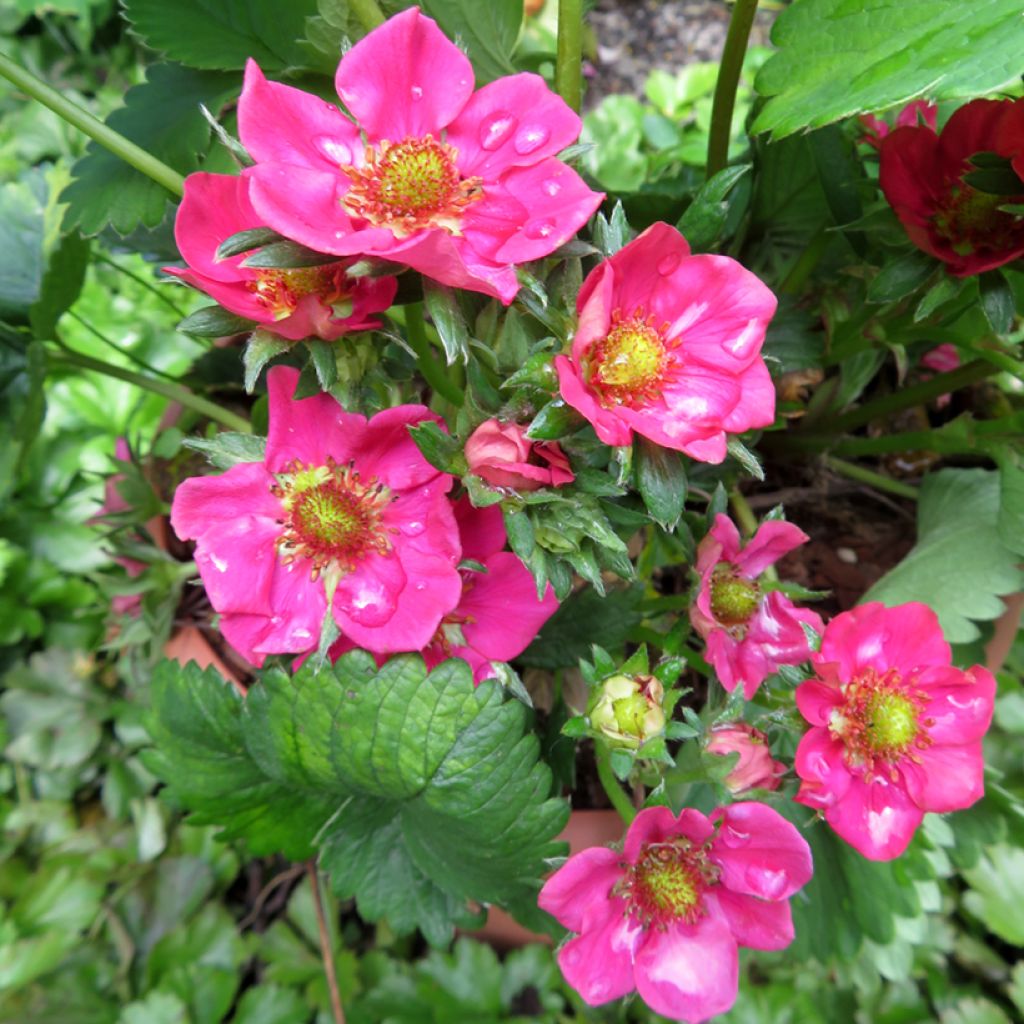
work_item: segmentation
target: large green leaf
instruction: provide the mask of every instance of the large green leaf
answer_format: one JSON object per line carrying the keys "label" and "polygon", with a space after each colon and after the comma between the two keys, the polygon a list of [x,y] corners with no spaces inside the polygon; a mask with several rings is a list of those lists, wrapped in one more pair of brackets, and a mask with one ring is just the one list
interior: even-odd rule
{"label": "large green leaf", "polygon": [[316,0],[209,0],[124,0],[125,15],[135,32],[149,47],[191,67],[208,70],[229,70],[243,68],[248,57],[257,61],[267,73],[307,64],[310,51],[298,43],[305,38],[305,19],[318,13]]}
{"label": "large green leaf", "polygon": [[461,42],[471,60],[476,73],[478,86],[516,71],[510,56],[517,42],[523,18],[523,0],[488,0],[484,4],[478,0],[421,0],[420,5],[423,11],[435,19],[446,35]]}
{"label": "large green leaf", "polygon": [[976,0],[970,3],[952,3],[947,0],[796,0],[776,19],[771,40],[780,49],[759,71],[755,84],[759,93],[770,98],[755,121],[754,132],[772,131],[777,138],[807,127],[819,127],[859,112],[881,110],[923,96],[940,99],[979,95],[1004,87],[1024,71],[1024,21],[1019,0]]}
{"label": "large green leaf", "polygon": [[927,602],[936,612],[948,641],[963,644],[981,635],[975,622],[992,620],[1003,614],[1004,606],[998,597],[1019,590],[1024,576],[1017,567],[1018,557],[1001,542],[999,529],[1000,487],[998,473],[980,469],[948,469],[926,476],[920,492],[918,515],[918,541],[905,559],[873,585],[864,596],[865,601],[878,600],[891,606],[910,601]]}
{"label": "large green leaf", "polygon": [[157,674],[150,728],[156,747],[147,762],[197,822],[223,825],[228,836],[244,836],[260,852],[282,850],[292,857],[304,856],[314,837],[323,850],[321,860],[339,896],[355,898],[365,919],[385,918],[400,933],[419,926],[433,943],[448,941],[454,924],[472,920],[467,901],[512,903],[535,892],[547,858],[560,852],[552,839],[564,825],[568,808],[561,800],[548,799],[551,772],[539,759],[538,741],[525,728],[525,710],[518,701],[504,702],[500,687],[489,681],[475,689],[468,665],[453,659],[428,674],[420,657],[396,657],[380,670],[365,652],[353,652],[318,673],[307,667],[292,675],[278,669],[265,672],[244,702],[213,672],[164,666]]}
{"label": "large green leaf", "polygon": [[[127,91],[124,106],[113,112],[107,120],[109,126],[184,175],[196,169],[209,141],[210,129],[200,109],[201,103],[214,113],[239,90],[238,76],[206,71],[197,71],[170,64],[156,64],[147,69],[147,80]],[[60,199],[68,204],[63,226],[65,231],[78,227],[83,234],[94,235],[109,224],[123,236],[140,225],[153,229],[165,217],[171,197],[165,189],[95,143],[90,143],[84,156],[73,166],[74,181],[65,189]]]}
{"label": "large green leaf", "polygon": [[44,175],[38,171],[30,171],[19,181],[12,181],[0,186],[0,319],[18,322],[23,320],[29,309],[39,296],[45,265],[43,241],[46,192]]}

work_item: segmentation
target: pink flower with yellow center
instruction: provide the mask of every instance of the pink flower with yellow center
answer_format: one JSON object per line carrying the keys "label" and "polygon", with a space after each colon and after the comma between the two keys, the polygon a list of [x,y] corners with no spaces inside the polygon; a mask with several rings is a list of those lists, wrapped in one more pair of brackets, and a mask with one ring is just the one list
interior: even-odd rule
{"label": "pink flower with yellow center", "polygon": [[862,605],[831,620],[825,630],[820,651],[813,656],[818,678],[800,685],[795,698],[802,714],[812,727],[799,743],[794,766],[802,781],[796,801],[821,811],[834,830],[869,860],[890,860],[903,853],[926,812],[944,813],[968,807],[983,795],[982,738],[991,721],[996,680],[980,665],[963,672],[951,665],[951,653],[934,612],[922,603],[908,603],[890,609],[877,602]]}
{"label": "pink flower with yellow center", "polygon": [[762,682],[782,665],[798,664],[808,659],[811,653],[802,622],[820,633],[824,626],[818,613],[795,606],[789,598],[775,589],[764,594],[759,579],[767,567],[808,540],[808,536],[791,523],[779,520],[764,522],[744,547],[735,524],[726,515],[718,514],[711,530],[698,546],[696,570],[700,577],[700,589],[690,611],[691,623],[708,645],[704,655],[729,693],[741,685],[746,699],[751,699]]}
{"label": "pink flower with yellow center", "polygon": [[674,227],[658,222],[588,275],[577,301],[579,321],[570,356],[555,359],[562,398],[588,419],[603,443],[619,446],[631,444],[634,431],[665,447],[679,449],[698,461],[721,463],[727,452],[727,436],[773,423],[776,394],[761,354],[766,328],[776,308],[776,298],[758,278],[727,256],[690,254],[688,243]]}
{"label": "pink flower with yellow center", "polygon": [[573,856],[543,885],[538,904],[577,936],[560,948],[557,960],[566,979],[589,1005],[601,1005],[635,990],[654,1012],[696,1024],[731,1008],[738,991],[738,946],[775,951],[788,946],[794,937],[789,898],[810,880],[813,868],[810,849],[795,827],[770,808],[757,802],[740,802],[716,810],[708,817],[694,809],[684,809],[677,817],[665,806],[642,810],[629,827],[621,853],[597,846]]}
{"label": "pink flower with yellow center", "polygon": [[270,430],[264,462],[239,464],[220,475],[186,479],[176,490],[170,520],[179,538],[196,540],[195,561],[225,637],[248,661],[260,666],[268,654],[305,652],[317,646],[328,607],[342,631],[360,647],[379,652],[417,650],[428,643],[463,591],[457,565],[461,552],[458,529],[447,494],[454,479],[428,465],[409,435],[408,427],[435,417],[423,406],[405,405],[386,410],[369,419],[345,411],[328,394],[293,400],[298,372],[279,366],[268,373]]}
{"label": "pink flower with yellow center", "polygon": [[265,226],[249,201],[249,175],[245,172],[238,176],[195,172],[186,179],[184,196],[175,222],[175,239],[188,269],[168,267],[163,269],[210,296],[229,311],[263,325],[269,331],[291,341],[314,337],[332,341],[344,334],[380,326],[373,315],[389,308],[398,285],[394,277],[349,278],[345,272],[353,260],[340,260],[319,266],[281,269],[243,267],[245,253],[218,261],[216,253],[221,243],[239,231]]}
{"label": "pink flower with yellow center", "polygon": [[604,199],[554,156],[579,137],[581,119],[535,74],[504,77],[476,91],[470,62],[433,22],[414,7],[393,17],[354,46],[343,56],[336,74],[336,90],[353,121],[332,104],[297,89],[267,81],[253,61],[249,63],[238,111],[241,140],[254,159],[252,201],[264,222],[287,237],[322,252],[345,256],[362,255],[402,263],[441,283],[493,295],[509,304],[519,288],[514,266],[548,255],[574,235]]}

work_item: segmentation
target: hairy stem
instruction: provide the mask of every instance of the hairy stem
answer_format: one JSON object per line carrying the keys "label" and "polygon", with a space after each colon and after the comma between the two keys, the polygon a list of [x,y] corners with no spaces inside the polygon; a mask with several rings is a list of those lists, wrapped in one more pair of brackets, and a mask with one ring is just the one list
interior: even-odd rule
{"label": "hairy stem", "polygon": [[345,1024],[345,1016],[340,997],[330,937],[325,918],[317,868],[314,859],[307,862],[307,871],[312,891],[317,920],[323,965],[329,991],[333,1016],[336,1024]]}
{"label": "hairy stem", "polygon": [[578,112],[581,108],[582,94],[582,39],[583,17],[581,0],[559,0],[557,30],[557,47],[555,77],[555,86],[558,93],[572,109]]}
{"label": "hairy stem", "polygon": [[184,179],[180,174],[149,153],[114,130],[0,52],[0,75],[124,161],[178,197],[183,195]]}
{"label": "hairy stem", "polygon": [[58,352],[48,351],[48,365],[57,368],[72,368],[89,370],[127,382],[191,409],[233,431],[251,433],[251,427],[248,420],[223,408],[211,401],[195,394],[181,384],[152,378],[122,367],[95,359],[62,346]]}
{"label": "hairy stem", "polygon": [[636,811],[630,798],[615,775],[611,765],[610,756],[611,752],[609,746],[599,740],[595,745],[596,763],[600,782],[613,806],[627,825],[631,823],[636,815]]}
{"label": "hairy stem", "polygon": [[376,0],[348,0],[349,7],[367,33],[384,23],[386,19]]}
{"label": "hairy stem", "polygon": [[712,114],[709,138],[706,175],[709,179],[727,165],[729,144],[735,99],[749,36],[759,0],[735,0],[721,61],[713,99]]}
{"label": "hairy stem", "polygon": [[827,466],[837,473],[848,478],[897,496],[916,501],[918,497],[918,492],[916,488],[864,467],[833,456],[825,456],[823,460]]}

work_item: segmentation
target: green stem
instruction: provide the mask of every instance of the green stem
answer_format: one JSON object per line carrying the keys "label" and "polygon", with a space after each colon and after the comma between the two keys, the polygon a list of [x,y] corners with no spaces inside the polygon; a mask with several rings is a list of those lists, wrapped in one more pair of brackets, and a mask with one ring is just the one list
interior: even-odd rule
{"label": "green stem", "polygon": [[843,476],[897,496],[916,501],[918,497],[918,492],[916,488],[864,467],[833,456],[825,456],[823,460],[828,467]]}
{"label": "green stem", "polygon": [[463,406],[464,394],[451,379],[445,369],[436,359],[432,348],[426,334],[422,303],[416,302],[405,306],[406,336],[410,346],[416,354],[418,367],[423,376],[432,389],[457,407]]}
{"label": "green stem", "polygon": [[605,743],[598,741],[595,745],[596,761],[599,779],[611,803],[627,825],[631,823],[636,815],[636,811],[629,796],[624,789],[612,770],[610,759],[610,749]]}
{"label": "green stem", "polygon": [[69,309],[66,315],[78,323],[102,343],[112,350],[135,364],[148,373],[170,380],[175,379],[168,374],[152,366],[131,351],[118,345],[118,344],[76,313],[73,309]]}
{"label": "green stem", "polygon": [[123,274],[153,294],[180,318],[184,318],[187,314],[170,299],[160,287],[125,267],[104,253],[100,252],[94,252],[93,257],[96,261],[107,265]]}
{"label": "green stem", "polygon": [[737,89],[750,33],[758,4],[758,0],[735,0],[721,60],[713,100],[706,173],[709,179],[727,165],[731,127]]}
{"label": "green stem", "polygon": [[178,197],[183,195],[184,180],[181,175],[143,149],[110,128],[98,119],[0,52],[0,75],[127,163]]}
{"label": "green stem", "polygon": [[78,368],[92,371],[133,384],[143,389],[189,408],[233,431],[251,433],[251,426],[247,420],[192,392],[180,384],[147,377],[125,368],[101,361],[63,347],[59,352],[49,351],[48,356],[49,365],[58,368]]}
{"label": "green stem", "polygon": [[583,17],[581,0],[559,0],[557,30],[557,46],[555,76],[555,87],[557,92],[573,110],[580,112],[582,97],[582,39]]}
{"label": "green stem", "polygon": [[387,20],[376,0],[348,0],[348,6],[364,29],[368,34]]}

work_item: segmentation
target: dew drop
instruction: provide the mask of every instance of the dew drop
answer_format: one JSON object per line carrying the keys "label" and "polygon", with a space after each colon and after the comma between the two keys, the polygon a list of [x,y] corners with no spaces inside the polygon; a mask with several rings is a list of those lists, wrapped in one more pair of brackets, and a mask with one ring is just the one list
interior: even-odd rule
{"label": "dew drop", "polygon": [[745,845],[750,840],[750,835],[740,831],[728,824],[723,831],[722,838],[726,845],[734,848]]}
{"label": "dew drop", "polygon": [[562,185],[554,178],[549,178],[542,182],[542,190],[547,196],[554,197],[562,190]]}
{"label": "dew drop", "polygon": [[681,260],[681,255],[678,253],[669,253],[658,262],[657,268],[659,273],[664,276],[669,276],[679,267]]}
{"label": "dew drop", "polygon": [[422,99],[423,95],[423,90],[421,86],[417,85],[413,85],[410,90],[413,101],[418,101]]}
{"label": "dew drop", "polygon": [[215,554],[211,553],[209,557],[211,561],[217,570],[222,573],[226,572],[228,568],[228,563],[226,559],[218,558]]}
{"label": "dew drop", "polygon": [[426,584],[423,582],[416,582],[414,589],[420,593],[426,589]]}
{"label": "dew drop", "polygon": [[525,229],[525,233],[527,237],[535,239],[545,239],[552,235],[555,230],[555,225],[553,221],[545,219],[532,222]]}
{"label": "dew drop", "polygon": [[417,536],[423,532],[425,528],[424,524],[419,521],[412,521],[404,524],[403,531],[407,536]]}
{"label": "dew drop", "polygon": [[488,151],[493,151],[501,146],[518,125],[518,119],[506,111],[496,111],[492,116],[481,123],[479,129],[479,139],[481,147]]}
{"label": "dew drop", "polygon": [[347,144],[336,138],[329,136],[315,136],[313,140],[314,144],[321,154],[334,165],[341,166],[353,164],[353,152]]}
{"label": "dew drop", "polygon": [[520,130],[514,141],[514,147],[519,154],[528,155],[542,146],[550,138],[550,131],[544,125],[527,125]]}

